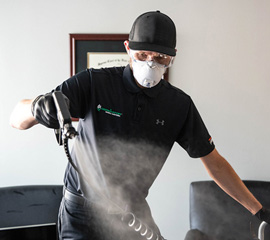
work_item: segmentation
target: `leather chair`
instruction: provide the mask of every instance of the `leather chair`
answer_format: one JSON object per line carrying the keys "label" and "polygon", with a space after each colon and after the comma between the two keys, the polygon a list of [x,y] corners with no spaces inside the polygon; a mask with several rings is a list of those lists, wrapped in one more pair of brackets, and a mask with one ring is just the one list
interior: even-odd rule
{"label": "leather chair", "polygon": [[[246,240],[257,239],[258,232],[260,221],[241,205],[224,192],[212,181],[200,181],[198,182],[192,182],[190,186],[190,229],[186,235],[185,240]],[[244,181],[245,184],[253,194],[265,207],[270,208],[270,182],[260,181]],[[270,240],[270,226],[267,225],[264,232],[265,234],[265,240]]]}
{"label": "leather chair", "polygon": [[50,240],[57,239],[56,228],[57,218],[61,200],[62,198],[62,193],[63,185],[37,185],[35,186],[21,186],[0,188],[0,239],[4,240],[13,239],[37,239],[41,240],[50,239]]}

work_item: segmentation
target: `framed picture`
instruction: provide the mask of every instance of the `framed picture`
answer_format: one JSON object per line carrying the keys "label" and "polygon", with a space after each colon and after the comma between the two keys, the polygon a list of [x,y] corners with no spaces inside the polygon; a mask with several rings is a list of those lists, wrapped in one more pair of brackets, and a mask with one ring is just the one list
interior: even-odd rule
{"label": "framed picture", "polygon": [[96,68],[105,67],[120,66],[124,66],[128,64],[129,58],[124,46],[124,41],[128,39],[128,34],[70,34],[70,72],[71,76],[81,71],[91,67]]}

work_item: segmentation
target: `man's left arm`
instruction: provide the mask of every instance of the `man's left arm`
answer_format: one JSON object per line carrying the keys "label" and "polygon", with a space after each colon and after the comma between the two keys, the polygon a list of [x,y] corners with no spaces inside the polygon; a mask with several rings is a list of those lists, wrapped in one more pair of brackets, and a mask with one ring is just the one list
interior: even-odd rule
{"label": "man's left arm", "polygon": [[222,189],[230,196],[237,201],[247,209],[254,215],[262,209],[262,205],[253,195],[244,184],[240,178],[229,163],[220,155],[215,148],[211,153],[201,158],[202,161],[207,171],[212,178],[217,184]]}

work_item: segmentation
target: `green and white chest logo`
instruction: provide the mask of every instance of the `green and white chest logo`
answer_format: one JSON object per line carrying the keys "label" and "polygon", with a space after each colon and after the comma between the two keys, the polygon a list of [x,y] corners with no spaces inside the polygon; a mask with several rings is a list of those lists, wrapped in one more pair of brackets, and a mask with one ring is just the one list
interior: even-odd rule
{"label": "green and white chest logo", "polygon": [[113,109],[109,109],[103,108],[100,104],[97,106],[97,110],[98,112],[103,111],[107,114],[112,115],[117,117],[121,117],[122,115],[123,114],[118,112],[111,110]]}

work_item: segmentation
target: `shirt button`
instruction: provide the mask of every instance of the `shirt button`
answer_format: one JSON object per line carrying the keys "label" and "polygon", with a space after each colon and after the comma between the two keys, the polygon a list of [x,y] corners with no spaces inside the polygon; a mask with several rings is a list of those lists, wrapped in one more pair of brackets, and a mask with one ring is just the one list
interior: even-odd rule
{"label": "shirt button", "polygon": [[140,110],[142,109],[140,105],[137,109],[138,111],[142,111]]}

